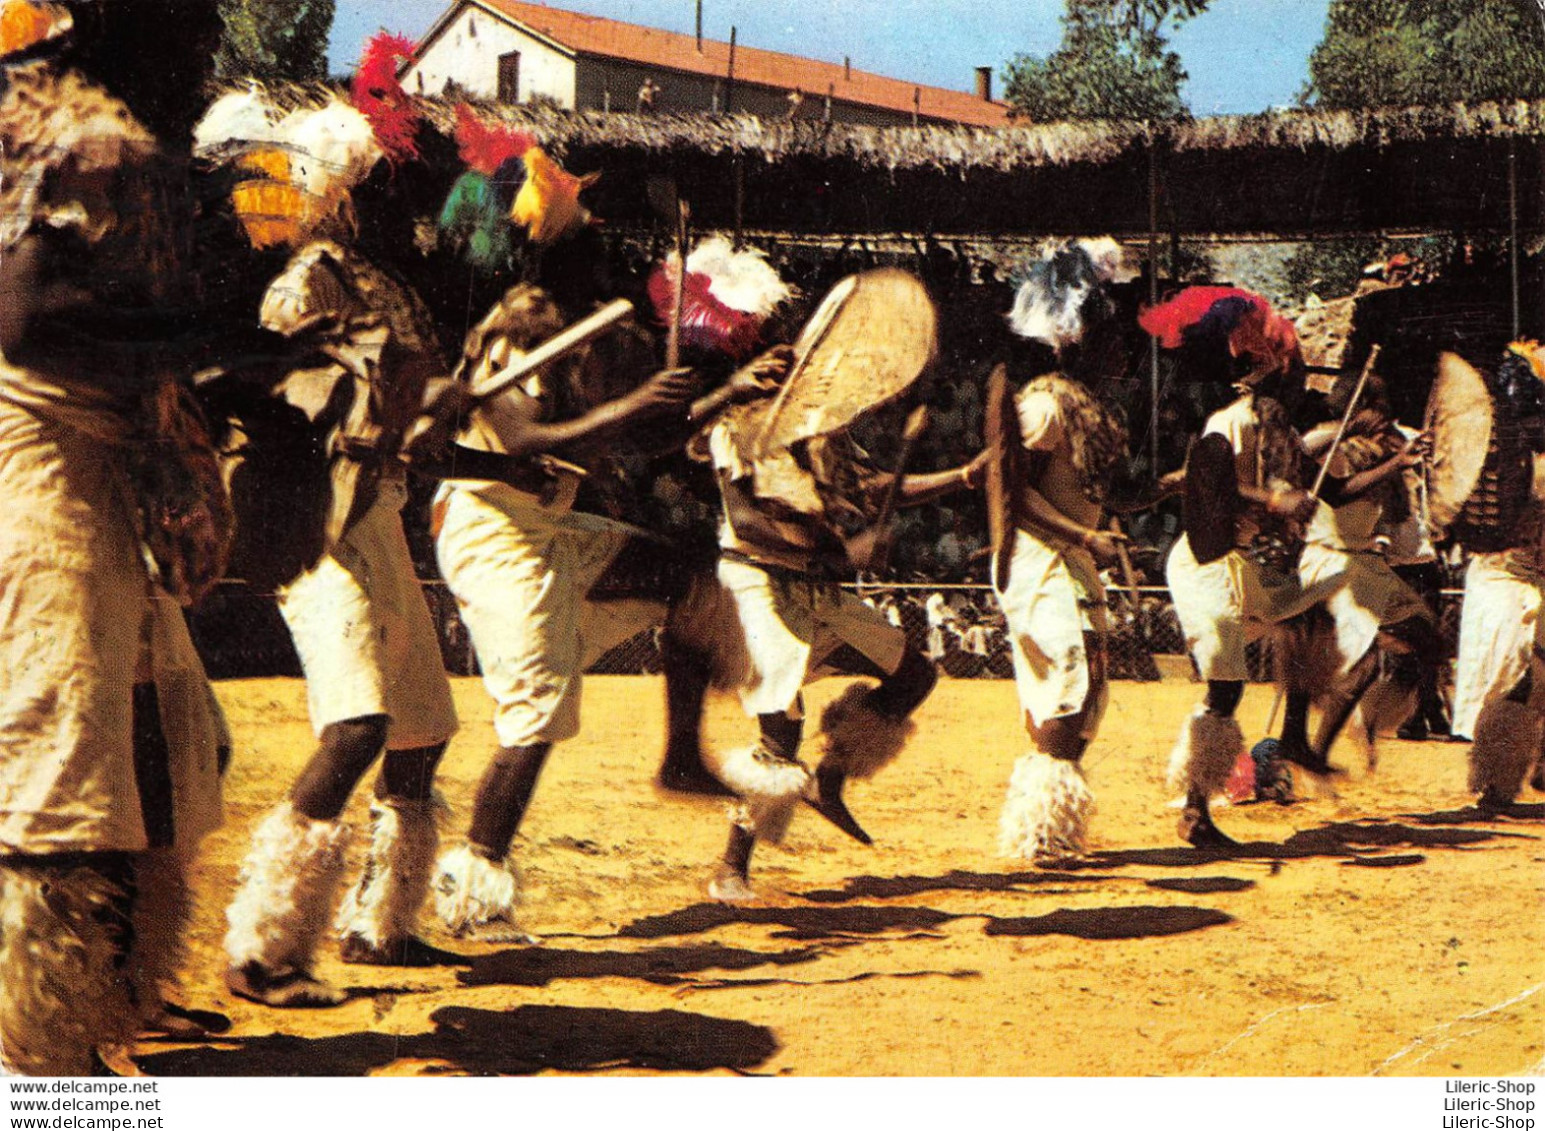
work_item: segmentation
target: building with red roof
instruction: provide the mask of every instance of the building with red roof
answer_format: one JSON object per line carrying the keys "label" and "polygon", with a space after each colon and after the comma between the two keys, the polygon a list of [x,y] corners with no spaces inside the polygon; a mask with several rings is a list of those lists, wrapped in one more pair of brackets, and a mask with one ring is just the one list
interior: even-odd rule
{"label": "building with red roof", "polygon": [[874,125],[937,125],[1002,126],[1008,121],[1009,106],[991,98],[991,68],[978,68],[975,94],[915,84],[854,69],[848,62],[832,63],[626,23],[519,0],[456,0],[420,42],[418,61],[404,73],[407,90],[426,95],[459,94],[511,103],[543,101],[568,109],[674,113],[729,112]]}

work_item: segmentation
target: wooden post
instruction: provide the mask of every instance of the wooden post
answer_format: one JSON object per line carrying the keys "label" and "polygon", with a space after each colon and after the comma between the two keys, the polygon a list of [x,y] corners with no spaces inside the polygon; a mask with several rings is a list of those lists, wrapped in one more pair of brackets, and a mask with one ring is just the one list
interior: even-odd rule
{"label": "wooden post", "polygon": [[730,35],[727,73],[725,86],[724,109],[725,113],[733,112],[733,87],[735,75],[735,63],[737,43],[737,28],[732,26]]}
{"label": "wooden post", "polygon": [[[1148,188],[1149,206],[1148,257],[1150,277],[1149,306],[1157,306],[1159,301],[1158,231],[1159,224],[1157,142],[1150,139],[1149,152],[1149,184]],[[1151,409],[1150,432],[1152,472],[1156,482],[1160,474],[1159,462],[1160,378],[1160,355],[1158,338],[1150,336],[1150,375]]]}
{"label": "wooden post", "polygon": [[912,119],[912,126],[917,127],[920,123],[920,112],[921,92],[920,87],[914,87],[914,93]]}
{"label": "wooden post", "polygon": [[700,55],[703,50],[703,0],[697,0],[696,9],[696,50]]}
{"label": "wooden post", "polygon": [[743,157],[737,153],[732,162],[734,182],[734,229],[733,248],[738,252],[744,248],[744,216],[745,182]]}
{"label": "wooden post", "polygon": [[1510,138],[1508,154],[1510,229],[1510,256],[1512,319],[1512,339],[1517,340],[1522,336],[1521,315],[1520,234],[1518,192],[1518,167],[1516,138]]}

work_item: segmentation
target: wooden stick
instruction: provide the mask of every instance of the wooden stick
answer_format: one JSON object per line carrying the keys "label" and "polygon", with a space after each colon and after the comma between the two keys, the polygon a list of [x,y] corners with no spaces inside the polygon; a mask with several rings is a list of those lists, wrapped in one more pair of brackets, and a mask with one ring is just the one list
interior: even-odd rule
{"label": "wooden stick", "polygon": [[678,275],[675,283],[671,322],[668,333],[666,364],[667,369],[677,369],[680,365],[682,319],[686,287],[690,216],[690,209],[686,200],[677,200],[677,245]]}
{"label": "wooden stick", "polygon": [[584,345],[633,315],[634,309],[630,300],[618,299],[539,345],[517,361],[495,374],[480,385],[474,384],[471,393],[476,400],[487,400],[500,394],[533,372]]}
{"label": "wooden stick", "polygon": [[869,563],[869,571],[874,572],[882,568],[888,559],[893,537],[892,523],[897,509],[904,478],[919,440],[926,430],[928,422],[928,408],[921,404],[910,413],[905,424],[893,479],[887,487],[875,525],[879,532],[877,543]]}
{"label": "wooden stick", "polygon": [[[1118,563],[1127,591],[1125,595],[1133,616],[1134,623],[1141,637],[1146,640],[1147,634],[1142,623],[1140,594],[1134,568],[1124,540],[1118,538],[1116,545]],[[1113,516],[1109,522],[1109,531],[1119,536],[1124,535],[1119,519]]]}
{"label": "wooden stick", "polygon": [[1372,348],[1355,387],[1331,444],[1324,457],[1321,466],[1310,494],[1312,498],[1318,498],[1331,463],[1355,413],[1362,394],[1380,356],[1382,345],[1376,344]]}
{"label": "wooden stick", "polygon": [[813,323],[809,329],[809,345],[795,360],[774,401],[768,410],[765,422],[752,449],[759,456],[765,456],[768,440],[784,410],[790,393],[811,357],[828,335],[851,294],[852,289],[841,301],[830,303],[818,323]]}

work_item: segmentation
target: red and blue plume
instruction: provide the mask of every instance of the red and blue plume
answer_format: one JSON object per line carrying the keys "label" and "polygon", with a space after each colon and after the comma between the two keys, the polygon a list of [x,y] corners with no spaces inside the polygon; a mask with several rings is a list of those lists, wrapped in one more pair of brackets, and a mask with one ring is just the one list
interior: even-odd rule
{"label": "red and blue plume", "polygon": [[[703,241],[688,257],[681,316],[682,347],[724,355],[738,361],[747,358],[759,345],[764,324],[773,311],[794,293],[759,250],[735,251],[727,239],[716,237]],[[653,272],[647,289],[659,322],[670,325],[674,311],[678,260],[673,256]]]}
{"label": "red and blue plume", "polygon": [[1298,337],[1292,321],[1274,311],[1266,299],[1250,291],[1228,286],[1199,286],[1187,288],[1167,302],[1141,312],[1139,324],[1166,349],[1178,349],[1187,345],[1211,342],[1226,344],[1232,356],[1252,358],[1270,370],[1283,370],[1298,354]]}
{"label": "red and blue plume", "polygon": [[407,37],[380,32],[368,41],[352,83],[351,102],[371,123],[378,143],[393,165],[419,157],[417,139],[420,117],[418,111],[402,86],[399,77],[401,67],[415,58],[415,44]]}

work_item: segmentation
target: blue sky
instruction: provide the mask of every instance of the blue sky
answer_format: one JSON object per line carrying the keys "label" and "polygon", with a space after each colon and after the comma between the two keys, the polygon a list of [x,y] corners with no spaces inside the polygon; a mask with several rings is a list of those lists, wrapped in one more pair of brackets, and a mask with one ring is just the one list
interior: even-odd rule
{"label": "blue sky", "polygon": [[[1059,43],[1062,0],[705,0],[705,33],[723,41],[735,25],[740,43],[838,62],[847,54],[856,67],[918,83],[970,90],[975,66],[991,65],[998,71],[1015,53],[1048,54]],[[1214,0],[1213,10],[1179,29],[1173,40],[1191,77],[1184,92],[1196,114],[1249,113],[1291,103],[1307,79],[1307,57],[1322,36],[1329,0]],[[338,0],[331,55],[335,72],[350,70],[366,37],[382,27],[418,37],[449,4],[449,0]],[[552,6],[683,32],[693,31],[696,0],[565,0]]]}

